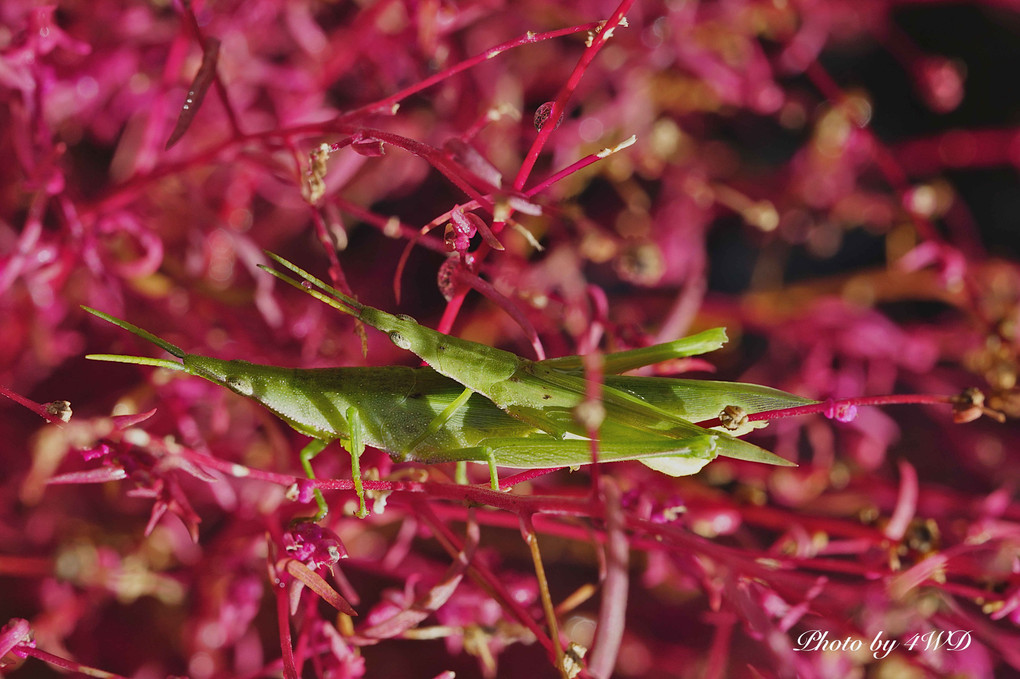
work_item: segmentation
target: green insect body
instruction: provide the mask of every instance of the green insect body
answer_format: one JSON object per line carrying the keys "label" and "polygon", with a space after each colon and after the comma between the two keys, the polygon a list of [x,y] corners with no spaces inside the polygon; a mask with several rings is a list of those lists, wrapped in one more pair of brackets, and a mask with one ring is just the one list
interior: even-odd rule
{"label": "green insect body", "polygon": [[[579,356],[532,361],[507,352],[426,329],[409,317],[391,315],[353,300],[272,253],[270,257],[308,281],[315,290],[279,272],[266,268],[276,277],[388,334],[393,343],[421,357],[429,366],[417,368],[395,366],[310,369],[285,368],[194,355],[127,322],[88,308],[89,312],[158,345],[179,360],[100,354],[87,358],[162,367],[211,380],[261,404],[313,441],[301,452],[305,472],[314,479],[311,461],[329,442],[337,441],[351,453],[354,484],[361,503],[360,515],[367,514],[357,460],[367,445],[385,451],[397,460],[429,464],[454,461],[475,461],[489,464],[493,486],[498,488],[496,466],[525,469],[584,465],[592,461],[586,427],[577,421],[574,409],[586,399],[587,385]],[[704,429],[692,423],[716,418],[729,405],[751,413],[803,405],[812,401],[766,387],[739,383],[618,375],[625,370],[713,350],[725,341],[725,331],[717,329],[667,344],[606,355],[602,400],[605,416],[599,430],[598,461],[638,460],[671,476],[694,473],[718,455],[774,464],[790,464],[780,457],[722,431]],[[327,511],[324,499],[316,492],[320,518]]]}

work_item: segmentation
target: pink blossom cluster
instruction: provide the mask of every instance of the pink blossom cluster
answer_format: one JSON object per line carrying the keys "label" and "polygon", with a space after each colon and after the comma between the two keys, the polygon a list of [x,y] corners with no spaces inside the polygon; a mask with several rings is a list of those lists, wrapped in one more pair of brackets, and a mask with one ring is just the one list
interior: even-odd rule
{"label": "pink blossom cluster", "polygon": [[[65,670],[103,677],[717,677],[1003,676],[1020,671],[1020,441],[1017,349],[1020,345],[1020,252],[1016,240],[1020,129],[1015,81],[1020,7],[1006,0],[949,3],[819,0],[467,0],[63,2],[4,0],[0,5],[0,386],[0,580],[0,675],[29,678]],[[458,336],[537,358],[641,348],[722,324],[731,338],[724,351],[658,366],[658,373],[760,383],[816,400],[816,406],[756,414],[750,439],[799,465],[783,468],[719,458],[694,477],[670,478],[634,462],[502,475],[503,490],[490,490],[484,470],[408,464],[370,448],[360,459],[371,515],[358,519],[349,456],[334,444],[314,459],[315,481],[305,478],[298,453],[309,440],[257,405],[211,383],[156,368],[86,361],[87,352],[159,356],[158,349],[82,311],[82,304],[118,316],[192,353],[296,367],[416,364],[387,339],[261,272],[268,251],[282,254],[364,302]],[[331,508],[324,520],[308,522],[318,492]]]}

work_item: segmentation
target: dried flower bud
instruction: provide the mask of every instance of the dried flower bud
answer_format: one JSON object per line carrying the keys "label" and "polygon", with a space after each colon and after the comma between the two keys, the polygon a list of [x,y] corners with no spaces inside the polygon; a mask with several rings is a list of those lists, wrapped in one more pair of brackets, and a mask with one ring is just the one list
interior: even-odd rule
{"label": "dried flower bud", "polygon": [[46,412],[51,415],[58,417],[62,421],[66,423],[71,419],[72,413],[70,402],[65,400],[57,400],[51,402],[46,405]]}
{"label": "dried flower bud", "polygon": [[318,203],[326,192],[326,186],[324,181],[327,171],[327,162],[331,149],[330,145],[324,142],[309,154],[309,162],[310,166],[306,180],[306,184],[304,188],[304,198],[313,205]]}
{"label": "dried flower bud", "polygon": [[563,672],[569,679],[573,679],[580,674],[584,667],[582,661],[587,652],[587,648],[575,642],[570,643],[562,659],[562,668]]}
{"label": "dried flower bud", "polygon": [[466,245],[462,246],[463,241],[467,239],[463,234],[459,233],[455,226],[451,223],[447,223],[444,229],[444,244],[447,250],[451,252],[455,252],[462,249],[466,249]]}
{"label": "dried flower bud", "polygon": [[982,415],[986,415],[1000,422],[1005,422],[1005,414],[985,406],[985,396],[982,391],[974,387],[966,388],[952,400],[954,423],[966,423],[979,419]]}
{"label": "dried flower bud", "polygon": [[742,407],[733,405],[728,405],[723,408],[718,417],[722,426],[728,430],[734,431],[739,429],[748,423],[747,413]]}
{"label": "dried flower bud", "polygon": [[984,393],[975,387],[971,387],[966,389],[954,399],[953,403],[954,411],[954,422],[959,423],[964,423],[973,421],[981,417],[985,399]]}
{"label": "dried flower bud", "polygon": [[454,210],[451,214],[451,222],[446,225],[444,236],[445,245],[449,251],[466,252],[470,244],[470,239],[480,230],[485,228],[484,222],[475,213],[465,213],[459,210]]}

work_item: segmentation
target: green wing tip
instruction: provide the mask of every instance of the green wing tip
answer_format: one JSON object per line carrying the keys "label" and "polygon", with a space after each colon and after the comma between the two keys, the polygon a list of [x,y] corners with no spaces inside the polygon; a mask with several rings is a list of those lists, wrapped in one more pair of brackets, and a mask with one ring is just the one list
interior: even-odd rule
{"label": "green wing tip", "polygon": [[776,455],[774,461],[770,461],[770,463],[775,465],[784,467],[793,468],[799,467],[800,466],[796,463]]}
{"label": "green wing tip", "polygon": [[740,446],[735,449],[723,449],[718,451],[719,456],[753,462],[785,467],[798,467],[796,463],[781,457],[769,451],[750,444],[746,444]]}
{"label": "green wing tip", "polygon": [[692,342],[696,340],[701,340],[707,346],[699,353],[707,353],[717,350],[727,343],[729,340],[726,328],[722,326],[708,329],[687,338],[684,338],[678,341],[685,342]]}

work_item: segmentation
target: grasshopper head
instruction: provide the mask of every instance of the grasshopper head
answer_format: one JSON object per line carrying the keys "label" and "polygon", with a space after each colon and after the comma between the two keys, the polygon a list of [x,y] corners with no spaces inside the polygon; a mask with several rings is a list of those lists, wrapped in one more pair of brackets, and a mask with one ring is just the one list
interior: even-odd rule
{"label": "grasshopper head", "polygon": [[183,358],[183,367],[185,371],[192,375],[204,378],[214,383],[224,386],[238,394],[247,397],[253,397],[256,389],[253,372],[254,365],[246,361],[236,360],[225,360],[187,353]]}
{"label": "grasshopper head", "polygon": [[86,311],[153,343],[165,350],[179,360],[108,354],[89,354],[86,359],[159,367],[185,373],[224,386],[238,394],[255,400],[277,412],[281,411],[281,404],[287,404],[292,392],[288,390],[286,377],[292,371],[253,364],[246,361],[234,360],[225,360],[187,353],[175,345],[123,320],[83,306]]}
{"label": "grasshopper head", "polygon": [[139,327],[105,313],[86,307],[81,307],[86,311],[157,345],[178,359],[179,361],[146,357],[105,354],[89,354],[86,358],[97,360],[158,367],[190,374],[224,386],[244,396],[252,396],[254,389],[251,377],[251,364],[243,361],[227,361],[186,353],[179,347]]}

